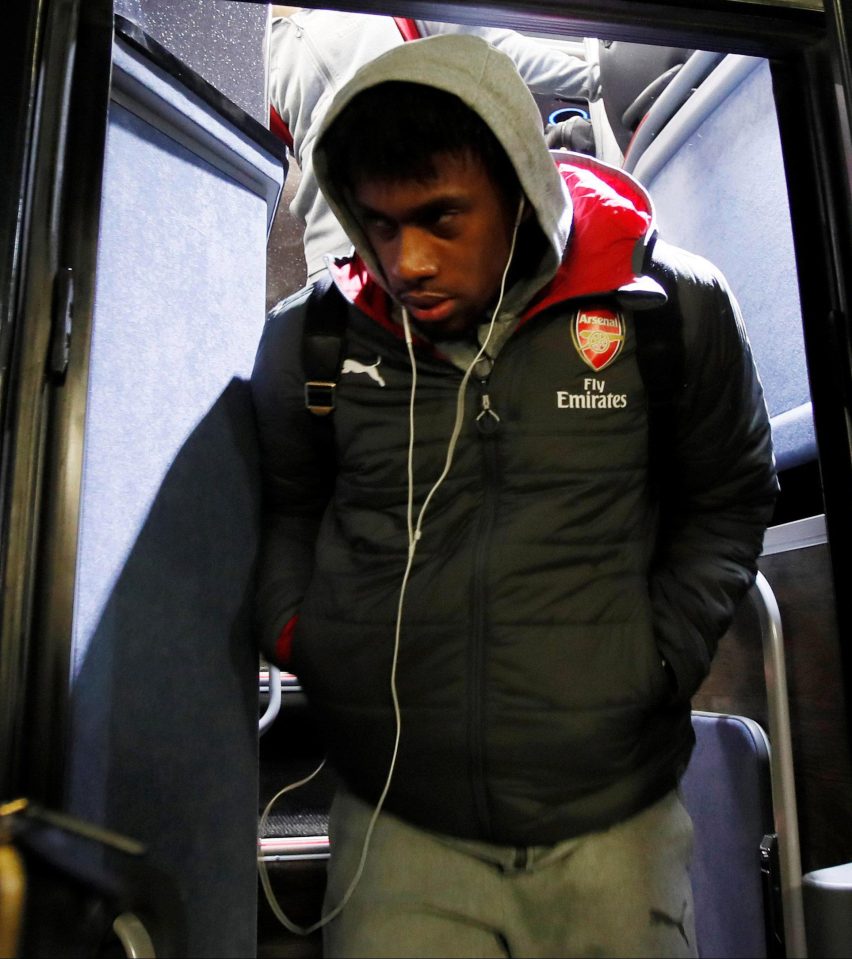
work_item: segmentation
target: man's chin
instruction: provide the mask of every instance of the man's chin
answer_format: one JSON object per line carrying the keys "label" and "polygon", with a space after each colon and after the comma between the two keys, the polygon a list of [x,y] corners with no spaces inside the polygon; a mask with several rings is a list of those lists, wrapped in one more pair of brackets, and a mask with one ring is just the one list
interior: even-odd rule
{"label": "man's chin", "polygon": [[440,340],[445,341],[462,340],[470,337],[472,331],[477,325],[475,320],[465,317],[453,317],[446,320],[430,322],[417,321],[417,329],[430,340]]}

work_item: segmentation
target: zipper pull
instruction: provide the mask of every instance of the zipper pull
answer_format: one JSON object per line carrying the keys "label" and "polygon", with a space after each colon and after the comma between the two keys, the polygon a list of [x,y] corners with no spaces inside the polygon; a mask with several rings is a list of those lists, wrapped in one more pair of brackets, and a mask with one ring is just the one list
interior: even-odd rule
{"label": "zipper pull", "polygon": [[490,397],[487,393],[483,392],[481,396],[481,410],[476,419],[477,426],[480,432],[485,435],[490,435],[496,432],[499,427],[501,421],[499,416],[491,405]]}

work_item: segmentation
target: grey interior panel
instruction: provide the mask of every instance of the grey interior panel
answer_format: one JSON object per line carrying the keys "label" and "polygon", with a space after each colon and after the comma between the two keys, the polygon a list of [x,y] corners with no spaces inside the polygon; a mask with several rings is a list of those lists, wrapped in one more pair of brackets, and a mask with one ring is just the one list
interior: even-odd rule
{"label": "grey interior panel", "polygon": [[[633,174],[651,191],[662,235],[678,245],[705,256],[722,269],[740,303],[767,398],[779,468],[783,469],[815,458],[816,453],[786,184],[768,62],[759,59],[728,55],[701,86],[639,159]],[[707,202],[694,202],[697,194]]]}
{"label": "grey interior panel", "polygon": [[117,41],[114,51],[114,84],[107,136],[85,444],[73,646],[69,811],[144,842],[153,863],[171,873],[180,890],[190,955],[253,955],[256,929],[255,832],[257,808],[257,656],[251,641],[249,618],[260,509],[257,447],[247,379],[265,318],[265,254],[267,231],[284,178],[283,163],[137,51]]}

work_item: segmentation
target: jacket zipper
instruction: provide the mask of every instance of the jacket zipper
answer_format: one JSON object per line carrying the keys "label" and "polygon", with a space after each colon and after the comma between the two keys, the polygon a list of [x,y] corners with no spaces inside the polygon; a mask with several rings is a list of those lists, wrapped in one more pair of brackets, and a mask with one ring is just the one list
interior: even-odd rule
{"label": "jacket zipper", "polygon": [[487,638],[487,567],[496,515],[499,465],[495,438],[500,428],[500,418],[493,406],[488,391],[488,377],[491,371],[491,364],[488,360],[487,367],[478,380],[480,408],[475,422],[480,436],[482,456],[483,504],[478,525],[474,558],[472,606],[473,621],[469,651],[470,701],[469,741],[471,762],[471,782],[475,805],[483,836],[491,837],[491,818],[486,787],[485,728],[484,706],[486,681],[485,666]]}

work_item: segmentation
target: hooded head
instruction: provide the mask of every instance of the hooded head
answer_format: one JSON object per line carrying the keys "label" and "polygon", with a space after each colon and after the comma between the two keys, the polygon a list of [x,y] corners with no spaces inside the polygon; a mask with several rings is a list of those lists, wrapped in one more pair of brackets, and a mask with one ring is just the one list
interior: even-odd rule
{"label": "hooded head", "polygon": [[[517,254],[510,279],[516,308],[552,278],[561,261],[571,222],[570,200],[544,140],[538,108],[510,58],[477,37],[450,35],[404,44],[369,63],[337,94],[325,116],[314,152],[314,169],[322,191],[373,276],[422,321],[438,320],[466,297],[470,323],[477,309],[484,309],[497,291],[518,214],[523,213]],[[405,250],[406,237],[425,236],[428,230],[438,239],[421,250]],[[427,260],[434,251],[456,266],[456,275]],[[456,226],[474,231],[454,241],[449,235]]]}

